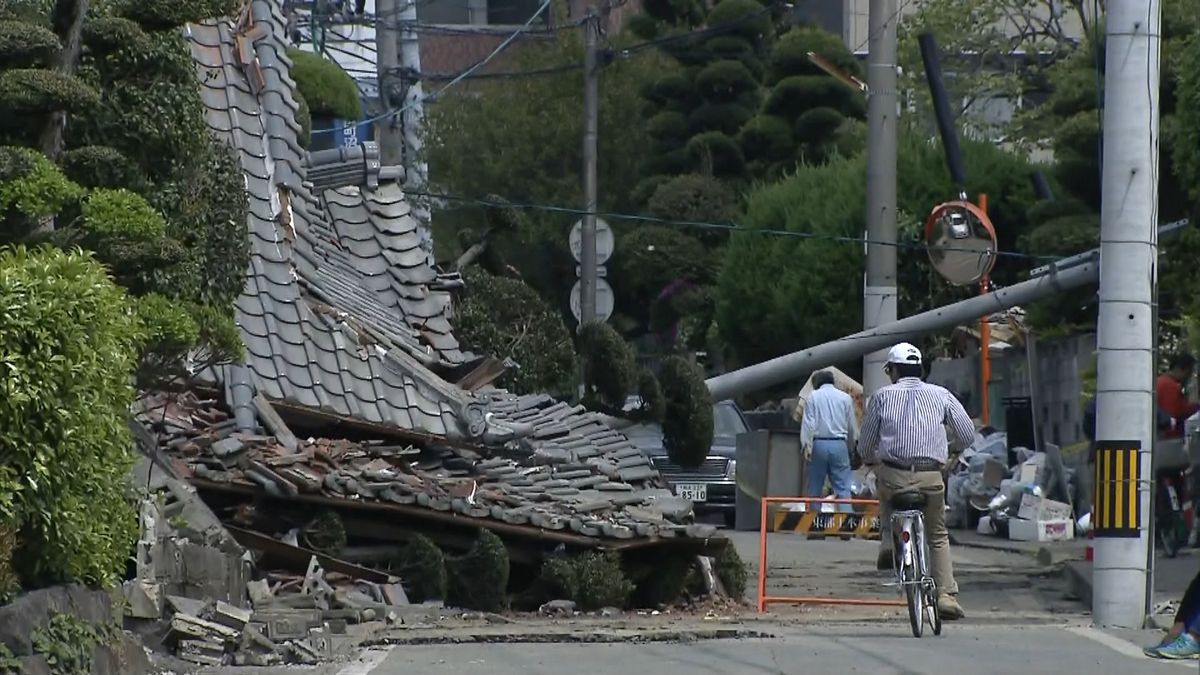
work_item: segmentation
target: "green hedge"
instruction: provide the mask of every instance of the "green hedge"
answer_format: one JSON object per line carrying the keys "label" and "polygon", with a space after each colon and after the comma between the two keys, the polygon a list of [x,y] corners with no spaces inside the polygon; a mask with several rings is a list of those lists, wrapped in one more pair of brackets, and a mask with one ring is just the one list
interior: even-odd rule
{"label": "green hedge", "polygon": [[295,121],[300,128],[300,132],[297,141],[301,147],[306,149],[311,145],[312,125],[312,120],[311,111],[306,100],[297,90],[294,94],[297,104],[297,110],[295,116]]}
{"label": "green hedge", "polygon": [[773,84],[787,77],[805,75],[829,77],[809,59],[808,53],[813,52],[825,58],[841,70],[855,76],[862,77],[863,73],[861,64],[838,36],[818,28],[807,26],[797,26],[792,28],[780,38],[772,48],[769,60],[768,83]]}
{"label": "green hedge", "polygon": [[59,40],[53,32],[46,28],[22,21],[0,20],[0,68],[40,66],[47,65],[52,57],[61,47]]}
{"label": "green hedge", "polygon": [[0,519],[18,525],[19,541],[14,563],[25,587],[72,581],[98,585],[114,582],[124,571],[137,530],[136,516],[125,494],[127,472],[132,464],[132,441],[126,419],[134,394],[130,381],[142,331],[123,290],[111,282],[103,266],[83,252],[18,247],[0,252],[0,307],[21,307],[21,312],[0,312],[0,361],[6,365],[0,408]]}
{"label": "green hedge", "polygon": [[359,120],[362,116],[362,107],[360,93],[352,77],[346,73],[335,63],[316,54],[295,49],[288,49],[287,54],[292,61],[291,76],[308,105],[312,115],[333,117],[345,120]]}
{"label": "green hedge", "polygon": [[0,72],[0,111],[6,114],[21,115],[42,115],[61,110],[75,113],[87,110],[97,105],[100,99],[96,90],[77,77],[49,70],[35,69],[13,69]]}
{"label": "green hedge", "polygon": [[758,84],[750,70],[741,61],[731,60],[721,60],[710,64],[700,71],[696,78],[696,86],[702,96],[707,100],[714,102],[723,102],[735,100],[742,94],[757,88]]}
{"label": "green hedge", "polygon": [[736,136],[741,127],[753,117],[755,111],[751,108],[737,103],[706,103],[694,109],[689,117],[689,123],[692,130],[697,133],[710,132],[719,132],[730,137]]}
{"label": "green hedge", "polygon": [[576,603],[579,610],[592,611],[608,607],[623,608],[635,586],[628,580],[622,568],[619,553],[588,552],[569,558],[552,558],[543,563],[542,578],[552,587],[563,594],[559,597],[564,597]]}

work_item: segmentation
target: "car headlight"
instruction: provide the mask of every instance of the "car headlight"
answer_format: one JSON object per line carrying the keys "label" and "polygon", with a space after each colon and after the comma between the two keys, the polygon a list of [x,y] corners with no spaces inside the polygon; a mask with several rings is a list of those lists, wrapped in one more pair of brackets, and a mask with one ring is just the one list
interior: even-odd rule
{"label": "car headlight", "polygon": [[731,479],[735,478],[736,474],[736,460],[730,459],[727,465],[726,472],[726,477]]}

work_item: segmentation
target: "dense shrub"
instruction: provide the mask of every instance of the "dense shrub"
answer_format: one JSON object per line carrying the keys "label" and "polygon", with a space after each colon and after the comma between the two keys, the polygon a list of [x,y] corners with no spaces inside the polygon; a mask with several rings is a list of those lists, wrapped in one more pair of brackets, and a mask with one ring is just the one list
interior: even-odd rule
{"label": "dense shrub", "polygon": [[99,96],[95,90],[77,77],[49,70],[35,69],[11,69],[0,71],[0,112],[6,115],[38,116],[61,110],[76,112],[84,111],[98,104]]}
{"label": "dense shrub", "polygon": [[749,160],[776,161],[792,156],[795,147],[792,131],[786,121],[776,116],[763,114],[751,119],[739,132],[739,141],[744,154]]}
{"label": "dense shrub", "polygon": [[637,374],[634,350],[607,322],[594,321],[585,325],[579,335],[579,351],[584,363],[585,404],[598,409],[614,411],[620,411],[636,385]]}
{"label": "dense shrub", "polygon": [[82,40],[95,57],[122,51],[129,55],[144,54],[151,51],[152,45],[150,38],[135,21],[115,16],[89,18],[84,25]]}
{"label": "dense shrub", "polygon": [[722,177],[737,177],[744,174],[746,166],[744,157],[736,142],[723,132],[711,131],[693,137],[687,144],[686,151],[691,168],[696,172]]}
{"label": "dense shrub", "polygon": [[662,365],[659,378],[666,404],[662,423],[663,441],[671,461],[683,467],[695,467],[701,464],[711,448],[713,433],[713,420],[712,401],[705,383],[702,369],[682,357],[673,356],[665,359]]}
{"label": "dense shrub", "polygon": [[820,55],[844,72],[859,77],[863,75],[861,63],[837,35],[811,26],[795,26],[789,30],[773,45],[769,59],[767,84],[772,85],[787,77],[795,75],[829,76],[810,60],[808,53],[812,52]]}
{"label": "dense shrub", "polygon": [[510,572],[509,556],[503,543],[498,536],[489,530],[483,529],[471,549],[463,556],[446,560],[448,577],[447,581],[446,604],[453,607],[483,611],[501,611],[508,607],[507,589]]}
{"label": "dense shrub", "polygon": [[709,176],[694,174],[688,174],[671,178],[660,185],[654,192],[647,205],[651,214],[660,218],[687,221],[723,224],[729,223],[735,216],[739,207],[737,196],[729,186]]}
{"label": "dense shrub", "polygon": [[633,584],[627,579],[622,569],[620,557],[617,553],[590,552],[567,558],[552,558],[543,563],[542,578],[563,597],[575,602],[579,610],[590,611],[608,607],[623,608],[633,588]]}
{"label": "dense shrub", "polygon": [[423,535],[416,534],[402,550],[394,568],[404,582],[409,600],[416,603],[445,598],[447,591],[447,573],[445,556],[436,544]]}
{"label": "dense shrub", "polygon": [[22,21],[0,20],[0,67],[6,68],[19,67],[28,67],[45,65],[61,46],[56,35],[49,29]]}
{"label": "dense shrub", "polygon": [[456,334],[466,347],[479,354],[512,359],[519,366],[503,375],[502,383],[518,393],[553,392],[567,392],[576,378],[576,359],[571,336],[561,316],[532,289],[520,280],[495,276],[478,269],[471,269],[465,274],[466,286],[461,301],[455,310]]}
{"label": "dense shrub", "polygon": [[752,107],[736,103],[704,103],[695,108],[688,118],[691,131],[697,133],[702,133],[711,131],[719,132],[727,137],[735,136],[740,128],[753,117],[754,111]]}
{"label": "dense shrub", "polygon": [[90,233],[103,239],[151,240],[164,236],[166,229],[166,224],[162,216],[143,197],[124,189],[96,189],[83,201],[82,212],[83,227]]}
{"label": "dense shrub", "polygon": [[709,13],[706,19],[707,26],[711,28],[721,27],[721,35],[736,36],[752,42],[763,41],[773,30],[771,17],[763,5],[753,0],[721,0]]}
{"label": "dense shrub", "polygon": [[741,558],[731,540],[722,549],[715,561],[716,573],[729,596],[740,601],[745,597],[747,584],[748,574],[746,565]]}
{"label": "dense shrub", "polygon": [[86,146],[65,152],[59,160],[63,171],[69,179],[86,188],[124,188],[138,193],[146,188],[146,178],[135,164],[116,149],[108,146]]}
{"label": "dense shrub", "polygon": [[196,23],[207,19],[235,16],[241,4],[236,0],[115,0],[114,9],[118,15],[132,20],[148,28],[157,29],[171,28],[188,23]]}
{"label": "dense shrub", "polygon": [[38,220],[58,213],[64,206],[81,198],[85,191],[67,178],[51,161],[39,152],[26,148],[0,147],[0,221],[6,226],[0,233],[0,242],[11,242],[24,236]]}
{"label": "dense shrub", "polygon": [[291,76],[295,80],[298,90],[307,103],[312,115],[327,116],[348,120],[359,120],[362,107],[359,90],[353,79],[335,63],[317,54],[289,48],[287,55],[292,61]]}
{"label": "dense shrub", "polygon": [[297,90],[294,94],[297,104],[297,109],[295,115],[295,122],[300,128],[300,132],[297,140],[301,147],[306,149],[311,145],[312,125],[312,120],[311,111],[307,102]]}
{"label": "dense shrub", "polygon": [[720,60],[712,63],[704,68],[697,74],[695,82],[700,94],[709,101],[730,101],[747,92],[757,89],[758,84],[754,77],[744,64],[739,61],[731,60]]}
{"label": "dense shrub", "polygon": [[7,364],[0,382],[0,521],[16,524],[20,543],[14,558],[24,586],[61,582],[109,583],[122,573],[137,529],[136,517],[124,494],[126,474],[132,464],[131,439],[125,418],[134,395],[129,380],[141,339],[141,329],[123,291],[109,280],[103,267],[84,253],[19,247],[0,254],[0,305],[21,308],[21,312],[0,312],[0,363]]}

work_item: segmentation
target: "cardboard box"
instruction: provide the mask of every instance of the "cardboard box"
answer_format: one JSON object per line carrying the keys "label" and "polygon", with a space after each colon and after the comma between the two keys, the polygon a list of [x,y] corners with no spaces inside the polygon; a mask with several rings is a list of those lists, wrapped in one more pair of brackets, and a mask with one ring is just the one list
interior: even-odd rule
{"label": "cardboard box", "polygon": [[1031,494],[1025,492],[1022,496],[1020,507],[1017,514],[1018,518],[1029,520],[1072,520],[1072,508],[1070,504],[1048,499]]}
{"label": "cardboard box", "polygon": [[1074,523],[1069,519],[1045,520],[1029,520],[1016,518],[1008,520],[1009,539],[1016,541],[1034,541],[1043,542],[1072,540],[1074,536]]}
{"label": "cardboard box", "polygon": [[1035,484],[1039,468],[1039,464],[1035,463],[1032,459],[1018,466],[1014,476],[1014,480],[1019,483]]}
{"label": "cardboard box", "polygon": [[983,477],[983,484],[988,488],[999,489],[1007,473],[1007,468],[1002,462],[989,458],[984,466]]}

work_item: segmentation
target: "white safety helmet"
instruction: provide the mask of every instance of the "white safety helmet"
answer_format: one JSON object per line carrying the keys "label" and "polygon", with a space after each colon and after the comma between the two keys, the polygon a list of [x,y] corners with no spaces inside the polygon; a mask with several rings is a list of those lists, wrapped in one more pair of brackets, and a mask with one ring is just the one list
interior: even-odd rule
{"label": "white safety helmet", "polygon": [[910,343],[898,343],[888,351],[887,364],[912,365],[922,365],[922,355],[919,349]]}

